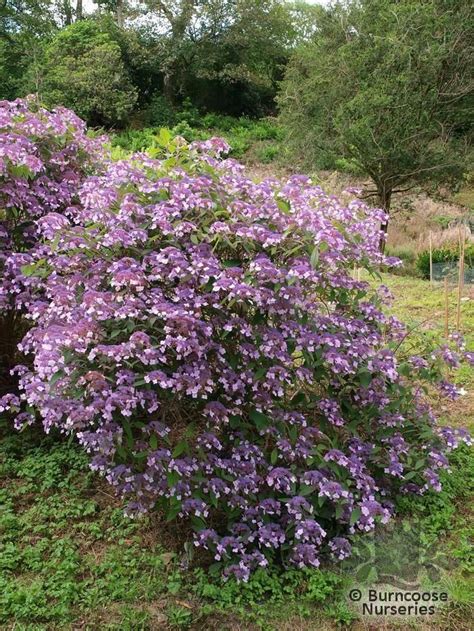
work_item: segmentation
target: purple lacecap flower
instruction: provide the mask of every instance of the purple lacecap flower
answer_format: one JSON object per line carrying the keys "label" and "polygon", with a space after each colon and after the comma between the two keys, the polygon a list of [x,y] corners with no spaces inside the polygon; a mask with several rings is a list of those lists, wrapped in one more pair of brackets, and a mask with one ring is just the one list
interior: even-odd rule
{"label": "purple lacecap flower", "polygon": [[315,567],[319,567],[320,563],[318,556],[318,549],[316,545],[305,543],[300,543],[295,545],[290,555],[290,562],[300,568]]}
{"label": "purple lacecap flower", "polygon": [[464,357],[468,363],[472,366],[474,366],[474,352],[470,352],[470,351],[464,353]]}
{"label": "purple lacecap flower", "polygon": [[279,548],[286,540],[285,532],[283,530],[278,524],[272,523],[260,526],[257,532],[251,536],[251,540],[257,541],[259,545],[268,548]]}
{"label": "purple lacecap flower", "polygon": [[458,354],[451,350],[448,346],[444,345],[439,351],[439,354],[442,359],[449,367],[453,368],[457,368],[460,362],[460,358]]}
{"label": "purple lacecap flower", "polygon": [[443,453],[438,450],[432,449],[428,455],[428,460],[432,468],[440,468],[449,469],[449,462],[447,458]]}
{"label": "purple lacecap flower", "polygon": [[268,498],[263,500],[262,500],[258,506],[258,510],[265,515],[281,515],[281,503],[273,498]]}
{"label": "purple lacecap flower", "polygon": [[216,546],[216,551],[214,557],[218,561],[226,556],[230,556],[238,554],[242,554],[244,551],[244,547],[242,542],[239,537],[230,536],[226,536],[221,538],[218,542]]}
{"label": "purple lacecap flower", "polygon": [[341,561],[347,558],[351,555],[352,551],[352,547],[349,541],[342,537],[335,537],[329,541],[328,545],[334,558]]}
{"label": "purple lacecap flower", "polygon": [[398,455],[393,452],[390,455],[390,461],[388,465],[384,468],[384,472],[392,476],[402,478],[403,476],[404,467],[398,458]]}
{"label": "purple lacecap flower", "polygon": [[35,420],[35,416],[27,412],[23,412],[15,416],[14,422],[14,426],[16,430],[21,430],[30,425],[34,424]]}
{"label": "purple lacecap flower", "polygon": [[311,470],[305,472],[302,477],[302,482],[307,485],[315,487],[319,486],[320,482],[325,481],[325,475],[321,471],[317,470]]}
{"label": "purple lacecap flower", "polygon": [[446,397],[453,400],[458,398],[460,393],[456,385],[444,380],[439,383],[438,388],[441,394]]}
{"label": "purple lacecap flower", "polygon": [[324,459],[327,462],[334,462],[338,464],[343,467],[348,467],[349,461],[347,457],[344,453],[339,450],[335,449],[331,449],[325,454]]}
{"label": "purple lacecap flower", "polygon": [[329,421],[331,423],[337,426],[342,426],[345,422],[342,416],[341,410],[338,402],[334,400],[326,399],[322,399],[318,404],[319,408]]}
{"label": "purple lacecap flower", "polygon": [[243,561],[238,564],[231,564],[224,568],[223,573],[224,580],[227,580],[230,576],[234,576],[235,579],[239,582],[246,582],[250,579],[251,569]]}
{"label": "purple lacecap flower", "polygon": [[423,369],[427,368],[429,364],[427,360],[419,356],[415,356],[409,357],[409,361],[415,368],[419,369]]}
{"label": "purple lacecap flower", "polygon": [[198,437],[197,443],[202,447],[208,450],[214,449],[218,451],[222,450],[222,445],[216,435],[209,432],[207,432]]}
{"label": "purple lacecap flower", "polygon": [[361,516],[356,523],[356,527],[360,530],[368,532],[374,529],[376,517],[379,517],[382,523],[386,523],[390,518],[391,512],[388,508],[381,505],[378,501],[371,499],[365,499],[360,504]]}
{"label": "purple lacecap flower", "polygon": [[266,481],[269,487],[272,487],[277,490],[285,492],[290,492],[291,485],[296,482],[296,476],[290,471],[281,467],[276,467],[271,470],[266,477]]}
{"label": "purple lacecap flower", "polygon": [[425,488],[428,489],[430,488],[436,491],[441,491],[441,485],[440,481],[439,476],[432,468],[428,468],[423,471],[423,476],[426,480]]}
{"label": "purple lacecap flower", "polygon": [[350,494],[340,483],[326,479],[323,479],[319,484],[319,493],[318,493],[320,497],[326,497],[332,500],[337,500],[343,498],[349,498]]}
{"label": "purple lacecap flower", "polygon": [[304,497],[300,496],[295,496],[287,502],[286,507],[288,514],[294,518],[294,519],[301,520],[304,515],[313,513],[313,507]]}
{"label": "purple lacecap flower", "polygon": [[449,449],[454,449],[458,447],[461,442],[471,445],[472,441],[471,437],[468,431],[462,428],[441,427],[437,429],[438,433],[444,440]]}
{"label": "purple lacecap flower", "polygon": [[319,523],[312,519],[307,519],[298,522],[295,527],[295,538],[300,541],[305,543],[308,542],[320,545],[322,540],[326,537],[326,533],[319,524]]}
{"label": "purple lacecap flower", "polygon": [[16,395],[12,394],[6,394],[0,398],[0,412],[11,411],[18,411],[20,407],[20,399]]}
{"label": "purple lacecap flower", "polygon": [[212,547],[216,545],[218,541],[218,536],[216,532],[212,529],[204,529],[194,534],[194,545],[197,547],[202,547],[208,550]]}

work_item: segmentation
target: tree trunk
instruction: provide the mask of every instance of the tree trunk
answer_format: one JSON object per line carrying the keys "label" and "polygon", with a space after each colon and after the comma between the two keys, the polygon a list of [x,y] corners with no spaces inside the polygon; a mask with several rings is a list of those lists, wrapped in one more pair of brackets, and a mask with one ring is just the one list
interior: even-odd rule
{"label": "tree trunk", "polygon": [[170,106],[174,106],[175,98],[174,90],[173,71],[172,67],[167,67],[164,72],[163,81],[163,93],[165,98],[167,102]]}
{"label": "tree trunk", "polygon": [[63,4],[64,18],[65,22],[65,26],[68,26],[72,24],[73,18],[73,11],[71,5],[70,0],[64,0]]}
{"label": "tree trunk", "polygon": [[378,195],[380,203],[380,207],[386,212],[387,216],[386,220],[382,222],[381,227],[382,234],[380,238],[379,247],[382,254],[383,254],[385,250],[389,221],[390,207],[391,203],[392,191],[383,189],[378,191]]}
{"label": "tree trunk", "polygon": [[78,21],[83,19],[83,0],[77,0],[76,5],[76,20]]}
{"label": "tree trunk", "polygon": [[123,10],[124,0],[117,0],[116,3],[116,9],[115,13],[117,26],[120,28],[123,28],[124,20]]}

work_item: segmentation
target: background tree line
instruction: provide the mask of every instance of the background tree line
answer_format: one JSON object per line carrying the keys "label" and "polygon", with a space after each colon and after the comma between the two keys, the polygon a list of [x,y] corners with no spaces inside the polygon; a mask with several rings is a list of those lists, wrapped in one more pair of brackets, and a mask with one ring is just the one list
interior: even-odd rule
{"label": "background tree line", "polygon": [[370,178],[373,186],[364,193],[389,211],[393,195],[422,182],[455,184],[470,168],[474,107],[474,12],[470,0],[347,0],[326,6],[279,0],[99,0],[86,16],[82,0],[0,0],[0,98],[11,99],[34,91],[49,106],[62,104],[72,108],[91,125],[114,129],[172,125],[180,108],[192,108],[198,116],[210,112],[254,118],[277,114],[285,137],[285,157],[291,156],[305,168],[343,168]]}
{"label": "background tree line", "polygon": [[28,92],[37,92],[48,105],[60,103],[73,108],[92,125],[124,126],[140,111],[148,123],[166,116],[166,108],[179,106],[187,97],[198,108],[236,115],[260,116],[274,111],[276,91],[291,53],[313,30],[320,7],[282,2],[278,0],[147,0],[131,3],[124,0],[101,0],[92,14],[85,17],[82,0],[72,3],[68,0],[1,0],[0,97],[10,99]]}

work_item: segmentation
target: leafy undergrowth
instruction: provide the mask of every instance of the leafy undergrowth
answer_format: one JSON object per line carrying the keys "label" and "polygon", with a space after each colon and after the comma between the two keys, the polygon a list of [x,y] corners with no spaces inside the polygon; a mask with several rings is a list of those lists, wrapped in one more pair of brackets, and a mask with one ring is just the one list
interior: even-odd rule
{"label": "leafy undergrowth", "polygon": [[[3,424],[0,445],[0,628],[30,631],[62,629],[178,629],[246,631],[253,629],[329,630],[345,624],[352,629],[404,629],[459,630],[471,628],[474,586],[468,577],[474,566],[472,551],[472,514],[468,508],[474,494],[474,460],[468,447],[453,454],[451,476],[445,476],[443,492],[420,498],[403,499],[400,503],[400,516],[392,533],[417,531],[417,553],[432,554],[433,546],[451,561],[439,576],[424,579],[430,584],[438,584],[450,594],[450,604],[431,621],[358,620],[347,599],[347,589],[363,580],[360,571],[336,567],[310,571],[255,572],[248,584],[224,583],[201,567],[188,546],[184,547],[185,533],[155,515],[133,522],[123,516],[118,502],[111,496],[108,487],[87,469],[87,459],[75,446],[54,437],[45,437],[33,429],[14,436]],[[442,332],[438,310],[442,311],[442,289],[429,289],[427,282],[389,276],[386,280],[397,296],[395,311],[432,336]],[[473,409],[466,406],[467,395],[444,412],[444,421],[472,426]],[[463,324],[467,331],[474,323],[473,300],[463,303]],[[457,377],[468,391],[474,388],[474,375],[472,369]],[[374,574],[375,562],[369,562],[369,580],[381,579]],[[434,323],[418,324],[433,316]],[[359,546],[361,554],[365,544],[362,539]],[[405,563],[400,553],[397,562]]]}
{"label": "leafy undergrowth", "polygon": [[[283,131],[275,119],[269,118],[256,120],[243,117],[237,118],[215,114],[209,114],[204,116],[185,117],[172,128],[172,134],[182,136],[189,142],[208,139],[214,136],[223,137],[231,146],[231,157],[252,164],[271,164],[281,158],[284,151],[283,136]],[[139,130],[127,130],[112,136],[112,146],[128,152],[134,152],[144,150],[153,147],[160,132],[160,127],[149,127]]]}

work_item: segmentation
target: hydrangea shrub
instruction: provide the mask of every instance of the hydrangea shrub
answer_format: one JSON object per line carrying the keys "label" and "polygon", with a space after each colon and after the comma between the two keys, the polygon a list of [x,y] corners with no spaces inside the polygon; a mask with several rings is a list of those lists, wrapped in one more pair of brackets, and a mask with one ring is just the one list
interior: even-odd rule
{"label": "hydrangea shrub", "polygon": [[[383,215],[356,198],[335,199],[301,176],[252,182],[238,163],[219,157],[228,147],[218,139],[191,145],[163,138],[164,149],[155,158],[144,155],[110,164],[104,174],[89,178],[81,189],[79,206],[74,214],[47,213],[35,223],[44,238],[42,253],[33,252],[25,273],[41,277],[45,292],[30,305],[31,327],[20,347],[33,358],[32,368],[21,368],[22,397],[41,415],[46,432],[54,427],[75,436],[90,454],[92,468],[102,473],[126,501],[130,515],[159,507],[170,519],[188,519],[195,531],[195,544],[223,564],[225,574],[245,580],[254,568],[278,561],[301,568],[317,566],[325,555],[341,560],[350,554],[350,535],[370,530],[391,517],[397,493],[419,493],[439,488],[438,469],[447,467],[446,452],[466,436],[458,430],[438,429],[424,395],[423,384],[441,378],[443,359],[456,365],[464,351],[445,348],[424,357],[402,355],[405,330],[401,322],[384,314],[383,303],[390,298],[384,286],[377,291],[353,277],[352,268],[395,263],[379,254],[380,225]],[[21,403],[11,396],[2,403],[14,411]],[[24,412],[17,417],[18,426],[30,420]],[[453,395],[456,389],[444,382],[443,388]]]}
{"label": "hydrangea shrub", "polygon": [[3,276],[0,291],[0,311],[11,308],[13,302],[21,304],[26,280],[20,268],[29,261],[23,254],[36,245],[38,236],[36,220],[49,213],[65,214],[72,217],[77,210],[77,196],[79,187],[86,177],[98,168],[103,151],[103,140],[87,137],[85,123],[69,110],[60,107],[51,112],[41,107],[34,96],[9,102],[0,100],[0,270]]}
{"label": "hydrangea shrub", "polygon": [[102,139],[92,139],[87,136],[85,124],[71,111],[62,107],[50,112],[41,107],[34,96],[10,102],[0,101],[0,272],[2,279],[0,286],[0,392],[9,388],[12,380],[8,373],[15,362],[16,344],[24,331],[22,312],[32,300],[32,295],[40,285],[40,279],[24,276],[22,269],[30,260],[28,253],[34,247],[41,253],[41,246],[38,242],[37,220],[48,213],[65,214],[72,217],[76,211],[78,189],[87,176],[100,167],[103,151]]}

